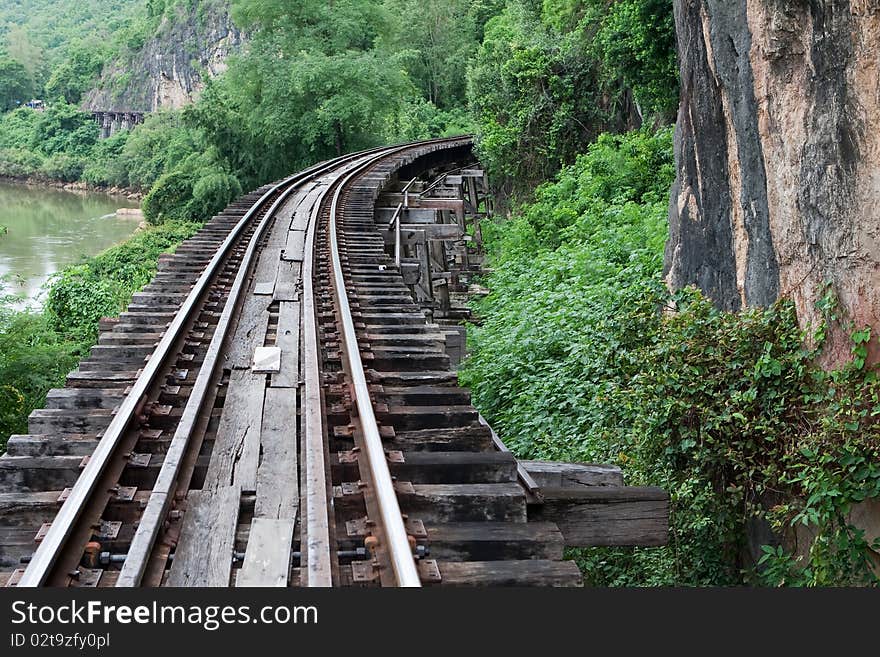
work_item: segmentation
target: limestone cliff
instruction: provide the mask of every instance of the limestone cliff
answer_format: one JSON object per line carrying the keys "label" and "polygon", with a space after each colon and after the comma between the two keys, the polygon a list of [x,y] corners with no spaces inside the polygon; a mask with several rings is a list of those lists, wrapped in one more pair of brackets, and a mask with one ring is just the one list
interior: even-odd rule
{"label": "limestone cliff", "polygon": [[821,320],[815,304],[830,291],[838,297],[845,321],[831,335],[825,357],[829,366],[849,357],[848,321],[880,331],[880,57],[880,0],[674,0],[683,88],[676,135],[677,180],[672,192],[666,270],[670,286],[697,285],[723,309],[768,305],[781,296],[793,299],[803,325]]}
{"label": "limestone cliff", "polygon": [[204,86],[205,80],[225,70],[227,57],[241,46],[242,36],[229,17],[227,3],[219,2],[200,2],[192,10],[182,6],[162,18],[154,35],[135,51],[122,56],[106,66],[97,88],[88,93],[84,101],[84,108],[92,110],[121,110],[150,112],[162,108],[178,108],[193,101]]}

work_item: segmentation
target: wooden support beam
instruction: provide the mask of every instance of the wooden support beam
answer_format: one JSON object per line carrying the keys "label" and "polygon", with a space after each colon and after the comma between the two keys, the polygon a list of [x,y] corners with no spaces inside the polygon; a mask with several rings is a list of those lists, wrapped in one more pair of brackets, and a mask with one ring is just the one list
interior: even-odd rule
{"label": "wooden support beam", "polygon": [[543,504],[529,506],[529,520],[555,522],[562,531],[566,547],[623,546],[664,546],[668,540],[669,512],[669,495],[661,489],[650,487],[604,486],[587,486],[575,488],[542,488]]}
{"label": "wooden support beam", "polygon": [[519,464],[528,472],[539,486],[547,488],[574,488],[586,486],[624,486],[624,479],[620,468],[612,465],[598,464],[567,463],[547,461],[528,461],[520,460]]}

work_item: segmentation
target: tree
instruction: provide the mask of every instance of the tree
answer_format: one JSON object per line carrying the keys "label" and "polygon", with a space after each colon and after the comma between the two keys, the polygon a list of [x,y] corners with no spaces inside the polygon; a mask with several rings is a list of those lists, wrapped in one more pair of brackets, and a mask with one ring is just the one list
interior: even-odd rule
{"label": "tree", "polygon": [[451,108],[462,105],[466,100],[466,73],[468,61],[479,47],[477,22],[471,12],[471,2],[467,0],[448,0],[426,3],[419,0],[387,0],[385,6],[393,23],[384,44],[396,53],[405,66],[410,77],[425,99],[442,109]]}
{"label": "tree", "polygon": [[89,89],[101,71],[106,57],[101,49],[81,42],[70,47],[66,59],[54,68],[45,86],[46,96],[53,98],[62,97],[69,103],[78,103],[83,93]]}
{"label": "tree", "polygon": [[98,129],[92,117],[74,105],[67,104],[60,97],[57,102],[51,103],[45,111],[41,113],[31,138],[30,148],[47,155],[60,154],[87,156],[91,148],[98,140]]}
{"label": "tree", "polygon": [[507,191],[526,190],[548,178],[564,164],[570,163],[608,123],[611,115],[597,61],[588,53],[589,43],[580,29],[564,34],[543,19],[540,11],[526,2],[511,1],[504,11],[486,24],[484,40],[468,72],[468,99],[479,126],[479,147],[483,161],[492,169],[496,179]]}
{"label": "tree", "polygon": [[30,100],[33,90],[31,78],[24,66],[19,62],[7,56],[0,56],[0,107],[3,111],[7,111]]}

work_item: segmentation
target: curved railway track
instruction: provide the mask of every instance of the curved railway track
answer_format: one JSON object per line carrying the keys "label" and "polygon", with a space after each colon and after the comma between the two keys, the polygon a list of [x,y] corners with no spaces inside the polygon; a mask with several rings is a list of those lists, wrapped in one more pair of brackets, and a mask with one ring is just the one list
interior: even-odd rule
{"label": "curved railway track", "polygon": [[440,328],[427,320],[401,275],[399,250],[387,248],[375,216],[375,200],[381,191],[412,173],[437,176],[469,158],[470,140],[458,137],[376,149],[327,161],[239,199],[161,262],[156,276],[117,320],[104,322],[99,342],[62,389],[50,391],[46,407],[31,414],[28,435],[12,437],[0,464],[0,567],[7,586],[278,586],[578,585],[582,579],[575,565],[562,559],[563,537],[553,522],[529,522],[525,511],[530,492],[513,457],[499,448],[452,371]]}

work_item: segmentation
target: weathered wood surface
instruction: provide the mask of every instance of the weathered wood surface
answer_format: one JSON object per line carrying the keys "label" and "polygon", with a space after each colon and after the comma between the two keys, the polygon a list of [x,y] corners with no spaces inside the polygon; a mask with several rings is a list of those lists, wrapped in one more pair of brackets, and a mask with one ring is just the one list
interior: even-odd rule
{"label": "weathered wood surface", "polygon": [[534,560],[501,561],[439,562],[438,566],[444,586],[547,586],[551,587],[574,586],[582,586],[583,576],[574,562],[533,559]]}
{"label": "weathered wood surface", "polygon": [[232,484],[238,485],[245,492],[255,492],[260,450],[260,439],[266,375],[240,370],[232,370],[206,478],[204,488],[218,488]]}
{"label": "weathered wood surface", "polygon": [[260,518],[292,520],[296,518],[299,502],[297,459],[297,390],[293,388],[268,388],[266,392],[261,429],[261,447],[262,457],[257,471],[256,498],[254,516]]}
{"label": "weathered wood surface", "polygon": [[282,260],[278,262],[277,275],[273,297],[274,301],[296,301],[299,297],[299,284],[301,273],[301,263],[287,260]]}
{"label": "weathered wood surface", "polygon": [[294,521],[290,519],[284,520],[261,518],[254,518],[250,530],[244,560],[235,582],[236,587],[283,587],[287,586],[293,534],[294,530]]}
{"label": "weathered wood surface", "polygon": [[648,487],[603,486],[589,486],[576,488],[542,488],[544,499],[543,504],[529,507],[529,520],[556,522],[562,532],[567,547],[620,546],[653,546],[666,545],[668,538],[669,514],[669,496],[663,489]]}
{"label": "weathered wood surface", "polygon": [[281,350],[281,370],[271,376],[271,387],[295,387],[299,384],[300,304],[296,302],[279,302],[279,309],[276,344]]}
{"label": "weathered wood surface", "polygon": [[275,288],[277,271],[282,249],[278,247],[267,247],[262,252],[259,259],[254,276],[254,288],[253,293],[256,295],[269,295],[273,294]]}
{"label": "weathered wood surface", "polygon": [[253,354],[256,348],[264,345],[269,319],[269,306],[271,299],[264,295],[248,294],[245,299],[239,320],[229,346],[226,363],[228,368],[246,369],[250,367]]}
{"label": "weathered wood surface", "polygon": [[175,550],[174,559],[167,585],[175,587],[225,587],[229,585],[236,528],[240,504],[240,488],[233,485],[210,490],[192,491],[187,495],[188,506],[184,519],[180,540]]}
{"label": "weathered wood surface", "polygon": [[549,488],[563,488],[587,486],[624,486],[624,481],[620,467],[609,465],[597,464],[566,463],[546,461],[534,461],[520,460],[519,464],[528,472],[539,486]]}
{"label": "weathered wood surface", "polygon": [[283,258],[287,260],[302,262],[304,255],[305,231],[301,230],[290,230],[288,236],[286,246],[283,252]]}

